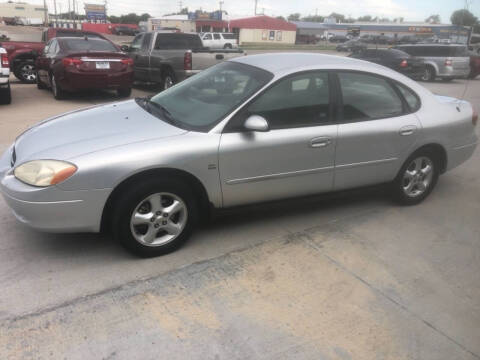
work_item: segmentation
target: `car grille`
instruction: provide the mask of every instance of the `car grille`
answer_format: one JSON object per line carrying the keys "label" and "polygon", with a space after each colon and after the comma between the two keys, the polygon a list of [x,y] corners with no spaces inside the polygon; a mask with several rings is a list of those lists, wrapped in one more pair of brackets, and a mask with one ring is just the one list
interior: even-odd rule
{"label": "car grille", "polygon": [[16,154],[15,147],[14,146],[12,153],[11,162],[11,166],[12,168],[15,164],[16,160]]}

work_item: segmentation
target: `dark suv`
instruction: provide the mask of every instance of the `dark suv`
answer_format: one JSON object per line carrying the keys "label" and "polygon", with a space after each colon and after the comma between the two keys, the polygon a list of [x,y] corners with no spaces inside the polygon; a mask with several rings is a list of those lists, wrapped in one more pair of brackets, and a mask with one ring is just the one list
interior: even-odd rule
{"label": "dark suv", "polygon": [[127,26],[116,26],[112,29],[112,33],[116,35],[125,35],[136,36],[139,32],[139,30],[138,29]]}
{"label": "dark suv", "polygon": [[414,79],[420,79],[424,75],[425,69],[425,62],[421,59],[415,58],[402,51],[393,49],[366,49],[366,50],[350,55],[350,57],[376,63],[388,67]]}

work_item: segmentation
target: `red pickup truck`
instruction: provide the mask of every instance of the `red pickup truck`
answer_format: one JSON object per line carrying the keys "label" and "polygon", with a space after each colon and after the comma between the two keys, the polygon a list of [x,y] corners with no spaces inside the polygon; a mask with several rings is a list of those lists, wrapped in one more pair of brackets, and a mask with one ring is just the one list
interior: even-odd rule
{"label": "red pickup truck", "polygon": [[106,39],[103,35],[94,32],[62,28],[48,28],[43,31],[42,36],[42,40],[38,42],[12,41],[0,41],[0,47],[3,47],[7,52],[11,70],[18,79],[25,83],[36,83],[36,76],[35,61],[38,56],[41,55],[46,44],[50,39],[57,37],[82,37],[87,36],[93,38],[99,38]]}

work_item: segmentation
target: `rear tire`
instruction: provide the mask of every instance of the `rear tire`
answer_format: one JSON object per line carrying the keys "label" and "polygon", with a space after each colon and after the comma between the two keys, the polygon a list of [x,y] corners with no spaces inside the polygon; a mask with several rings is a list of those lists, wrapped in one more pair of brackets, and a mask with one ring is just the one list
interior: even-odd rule
{"label": "rear tire", "polygon": [[232,45],[228,43],[224,45],[224,49],[232,49]]}
{"label": "rear tire", "polygon": [[34,60],[28,60],[22,62],[15,67],[14,72],[15,75],[21,82],[30,84],[34,84],[36,81],[36,72],[35,65],[33,61]]}
{"label": "rear tire", "polygon": [[0,104],[5,105],[11,104],[11,93],[10,82],[7,87],[8,88],[4,88],[0,89]]}
{"label": "rear tire", "polygon": [[171,70],[165,70],[162,74],[161,82],[162,88],[162,90],[166,90],[174,85],[175,85],[176,81],[175,80],[175,76]]}
{"label": "rear tire", "polygon": [[114,212],[112,218],[112,231],[114,238],[122,244],[127,250],[141,257],[152,257],[166,254],[176,250],[184,244],[190,236],[196,224],[198,216],[198,210],[194,195],[187,184],[179,180],[145,179],[135,184],[126,190],[114,204]]}
{"label": "rear tire", "polygon": [[440,163],[439,158],[432,150],[420,150],[411,155],[405,162],[392,184],[394,199],[399,203],[403,205],[415,205],[420,203],[429,195],[436,185],[440,172]]}
{"label": "rear tire", "polygon": [[51,75],[51,77],[52,91],[55,99],[58,100],[63,100],[65,97],[65,92],[60,86],[57,82],[54,75]]}
{"label": "rear tire", "polygon": [[38,75],[38,71],[36,74],[36,81],[37,89],[41,89],[40,90],[46,89],[46,85],[42,83]]}
{"label": "rear tire", "polygon": [[117,88],[117,93],[118,97],[122,98],[126,98],[131,96],[132,89],[130,88],[119,88],[118,90]]}
{"label": "rear tire", "polygon": [[424,81],[430,81],[428,82],[434,81],[436,77],[436,73],[434,68],[431,66],[426,66],[423,76],[420,78]]}

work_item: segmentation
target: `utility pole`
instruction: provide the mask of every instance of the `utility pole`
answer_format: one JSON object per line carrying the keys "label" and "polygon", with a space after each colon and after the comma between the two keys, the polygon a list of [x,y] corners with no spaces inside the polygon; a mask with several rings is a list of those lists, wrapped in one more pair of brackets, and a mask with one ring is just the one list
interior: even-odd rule
{"label": "utility pole", "polygon": [[255,4],[254,15],[257,15],[257,10],[258,0],[255,0]]}
{"label": "utility pole", "polygon": [[70,0],[68,0],[68,19],[72,20],[71,19],[71,11]]}
{"label": "utility pole", "polygon": [[183,5],[182,1],[180,1],[178,2],[179,6],[179,13],[181,13],[183,9]]}
{"label": "utility pole", "polygon": [[44,0],[44,23],[45,27],[48,27],[48,8],[47,10],[46,0]]}
{"label": "utility pole", "polygon": [[73,20],[74,28],[76,28],[76,21],[75,6],[75,0],[72,0],[73,14]]}
{"label": "utility pole", "polygon": [[219,9],[221,13],[222,11],[222,7],[224,3],[225,2],[221,0],[220,2],[219,0]]}
{"label": "utility pole", "polygon": [[104,23],[107,23],[107,4],[108,6],[107,0],[104,0],[104,2],[105,16]]}

